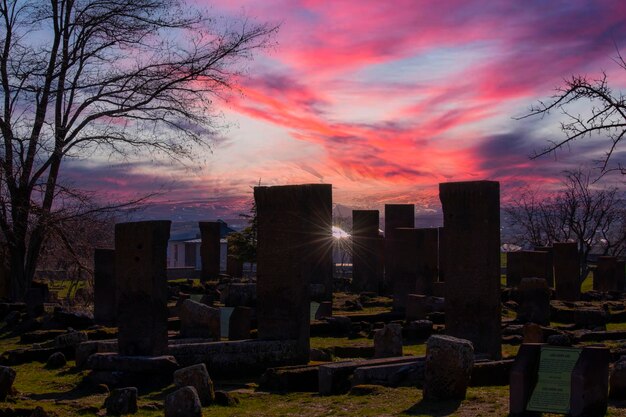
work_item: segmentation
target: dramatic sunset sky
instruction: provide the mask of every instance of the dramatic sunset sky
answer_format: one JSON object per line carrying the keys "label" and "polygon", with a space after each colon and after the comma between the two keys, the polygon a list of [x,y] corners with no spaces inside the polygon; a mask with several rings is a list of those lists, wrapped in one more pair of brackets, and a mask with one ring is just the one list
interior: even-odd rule
{"label": "dramatic sunset sky", "polygon": [[475,0],[224,0],[207,2],[213,15],[281,24],[274,46],[258,54],[248,67],[240,92],[234,92],[227,102],[216,103],[229,126],[215,141],[213,149],[185,168],[177,165],[153,167],[149,162],[116,164],[73,163],[66,172],[87,188],[116,192],[164,191],[157,202],[170,208],[173,216],[180,216],[184,207],[190,217],[209,217],[242,210],[251,201],[251,187],[260,181],[265,185],[325,182],[333,184],[334,201],[357,208],[378,208],[385,203],[415,203],[426,212],[437,207],[437,184],[444,181],[488,179],[501,181],[506,191],[525,183],[542,184],[548,189],[559,181],[561,170],[574,168],[600,157],[608,142],[602,138],[582,141],[554,156],[530,161],[528,156],[546,145],[546,140],[563,138],[558,123],[562,116],[516,120],[540,99],[547,99],[564,79],[576,73],[596,77],[604,70],[615,89],[626,87],[626,73],[613,62],[617,47],[626,52],[626,0],[479,1]]}

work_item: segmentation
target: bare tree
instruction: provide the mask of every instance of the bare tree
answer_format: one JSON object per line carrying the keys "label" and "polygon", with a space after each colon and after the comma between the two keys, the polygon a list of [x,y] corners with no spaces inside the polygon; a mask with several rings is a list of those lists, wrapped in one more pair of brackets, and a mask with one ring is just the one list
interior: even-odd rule
{"label": "bare tree", "polygon": [[626,253],[626,209],[623,198],[617,188],[600,188],[594,186],[589,172],[575,171],[566,173],[562,189],[551,196],[541,198],[537,190],[527,190],[519,194],[513,203],[505,207],[510,226],[517,231],[519,242],[524,246],[546,246],[558,242],[572,241],[578,244],[582,280],[589,273],[588,260],[590,253],[618,256]]}
{"label": "bare tree", "polygon": [[237,63],[250,57],[255,49],[266,46],[276,28],[247,22],[225,23],[210,19],[205,12],[192,9],[180,0],[0,0],[0,81],[3,95],[0,106],[0,129],[4,145],[0,151],[0,227],[8,244],[12,277],[11,288],[13,298],[22,298],[32,279],[43,241],[58,208],[57,200],[64,191],[59,189],[59,175],[62,163],[68,157],[92,157],[106,153],[124,156],[149,150],[158,154],[179,159],[193,156],[196,146],[207,146],[216,125],[211,104],[213,98],[232,86],[241,70]]}
{"label": "bare tree", "polygon": [[[520,119],[536,116],[543,116],[553,111],[560,111],[565,117],[565,121],[560,123],[561,129],[565,134],[565,139],[554,141],[550,141],[548,146],[532,155],[533,159],[555,152],[559,149],[577,140],[594,135],[603,135],[611,141],[600,163],[602,176],[611,171],[617,171],[626,176],[626,167],[619,161],[614,161],[616,153],[626,134],[626,96],[621,92],[612,90],[607,81],[607,75],[603,72],[601,78],[593,79],[583,75],[573,76],[564,83],[547,102],[540,101],[537,105],[531,107],[531,112]],[[574,103],[588,102],[589,106],[588,111],[584,114],[580,114],[574,107]],[[613,60],[626,72],[626,62],[618,50],[617,57]]]}

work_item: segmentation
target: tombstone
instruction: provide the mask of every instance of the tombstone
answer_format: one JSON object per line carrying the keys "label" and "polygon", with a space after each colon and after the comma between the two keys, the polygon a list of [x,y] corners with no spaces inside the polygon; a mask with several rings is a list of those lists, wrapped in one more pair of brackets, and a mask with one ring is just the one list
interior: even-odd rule
{"label": "tombstone", "polygon": [[115,256],[116,291],[115,295],[117,315],[119,354],[127,356],[156,356],[165,354],[167,347],[167,334],[168,314],[167,303],[168,291],[166,274],[167,258],[167,247],[171,221],[144,221],[142,222],[119,223],[115,225],[115,248],[117,256]]}
{"label": "tombstone", "polygon": [[295,363],[308,363],[309,356],[310,312],[309,288],[312,266],[328,262],[329,244],[332,238],[330,216],[332,201],[332,186],[325,184],[264,187],[255,187],[254,193],[257,210],[258,232],[257,261],[257,307],[258,337],[262,340],[298,340],[298,351]]}
{"label": "tombstone", "polygon": [[199,226],[201,235],[201,241],[200,252],[202,269],[201,272],[201,279],[204,280],[217,279],[220,273],[220,249],[221,227],[221,222],[199,222]]}
{"label": "tombstone", "polygon": [[535,246],[533,251],[544,252],[548,253],[546,273],[547,274],[546,279],[548,283],[549,287],[555,288],[554,280],[553,263],[553,256],[554,252],[553,247],[549,246]]}
{"label": "tombstone", "polygon": [[381,329],[377,330],[374,334],[374,341],[375,357],[377,358],[392,357],[397,357],[402,356],[403,345],[402,338],[402,328],[401,324],[391,323],[386,325]]}
{"label": "tombstone", "polygon": [[431,295],[433,284],[437,275],[437,229],[395,228],[395,238],[389,242],[389,247],[395,258],[395,265],[391,277],[393,285],[393,305],[395,311],[404,311],[406,306],[406,298],[408,294],[418,294]]}
{"label": "tombstone", "polygon": [[351,237],[352,243],[352,261],[353,267],[352,290],[357,293],[362,292],[374,292],[379,293],[381,289],[383,276],[383,265],[380,251],[379,224],[379,214],[378,210],[352,210],[352,220],[353,224]]}
{"label": "tombstone", "polygon": [[449,336],[435,335],[429,338],[426,343],[426,352],[424,378],[424,387],[423,398],[428,401],[461,400],[465,399],[466,392],[470,379],[474,362],[474,349],[470,341]]}
{"label": "tombstone", "polygon": [[626,279],[626,261],[624,260],[617,260],[616,269],[616,276],[615,280],[617,284],[617,290],[621,292],[625,291]]}
{"label": "tombstone", "polygon": [[35,317],[42,315],[44,312],[44,304],[46,301],[46,295],[47,291],[43,288],[38,286],[32,286],[34,287],[28,288],[25,294],[24,299],[26,306],[27,311],[30,316]]}
{"label": "tombstone", "polygon": [[392,278],[394,273],[393,271],[395,266],[396,258],[392,248],[393,242],[395,238],[395,229],[400,227],[409,228],[413,228],[415,220],[414,209],[414,204],[385,204],[385,210],[384,221],[385,225],[384,248],[384,267],[385,285],[388,290],[393,290],[393,285]]}
{"label": "tombstone", "polygon": [[180,326],[181,324],[180,334],[182,338],[210,338],[219,341],[221,336],[220,314],[220,310],[192,300],[188,299],[183,301],[179,308]]}
{"label": "tombstone", "polygon": [[236,306],[231,314],[228,327],[229,331],[228,336],[229,340],[245,340],[250,338],[252,315],[252,309],[248,307]]}
{"label": "tombstone", "polygon": [[243,262],[238,259],[232,255],[227,255],[226,272],[229,276],[234,277],[243,277]]}
{"label": "tombstone", "polygon": [[500,249],[500,220],[499,183],[490,181],[444,183],[440,184],[440,197],[442,204],[445,232],[442,244],[445,252],[454,255],[446,258],[445,271],[445,315],[446,333],[452,336],[469,340],[473,343],[475,352],[488,355],[494,359],[499,359],[501,355]]}
{"label": "tombstone", "polygon": [[541,278],[522,278],[521,282],[518,287],[520,301],[517,314],[517,320],[522,323],[535,323],[543,325],[550,325],[550,290],[545,279]]}
{"label": "tombstone", "polygon": [[565,243],[553,243],[553,250],[554,279],[555,283],[556,298],[560,300],[573,301],[578,301],[580,298],[580,279],[579,281],[580,270],[577,243],[573,242],[567,242]]}
{"label": "tombstone", "polygon": [[116,322],[115,297],[116,290],[115,273],[115,249],[106,249],[96,248],[94,252],[94,318],[96,323],[103,325],[114,326]]}
{"label": "tombstone", "polygon": [[597,267],[594,272],[593,277],[593,289],[597,291],[606,292],[618,290],[617,277],[617,258],[612,256],[599,256],[597,262]]}
{"label": "tombstone", "polygon": [[507,286],[512,287],[519,285],[521,278],[534,277],[545,279],[549,286],[554,286],[553,280],[551,256],[549,252],[543,251],[518,251],[507,253]]}

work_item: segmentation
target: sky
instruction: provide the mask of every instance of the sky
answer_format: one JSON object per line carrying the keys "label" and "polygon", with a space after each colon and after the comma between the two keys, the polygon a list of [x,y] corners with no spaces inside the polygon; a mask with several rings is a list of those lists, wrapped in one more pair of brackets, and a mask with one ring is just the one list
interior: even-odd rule
{"label": "sky", "polygon": [[604,70],[615,89],[626,87],[626,72],[613,62],[618,50],[626,51],[626,2],[619,0],[486,1],[482,0],[219,0],[205,3],[211,14],[236,21],[243,17],[253,22],[281,25],[271,47],[256,53],[239,80],[239,88],[215,104],[225,128],[215,137],[211,149],[185,165],[150,161],[71,161],[64,175],[84,187],[115,197],[153,191],[161,193],[153,200],[164,214],[189,219],[225,216],[247,210],[251,203],[253,186],[310,183],[332,183],[334,202],[356,208],[379,208],[386,203],[415,203],[418,213],[438,210],[438,184],[445,181],[500,180],[505,197],[526,184],[550,189],[559,184],[563,170],[580,168],[601,157],[608,143],[604,137],[586,139],[551,156],[530,161],[529,156],[563,135],[558,126],[563,115],[522,119],[532,105],[549,98],[564,79],[574,75],[600,76]]}

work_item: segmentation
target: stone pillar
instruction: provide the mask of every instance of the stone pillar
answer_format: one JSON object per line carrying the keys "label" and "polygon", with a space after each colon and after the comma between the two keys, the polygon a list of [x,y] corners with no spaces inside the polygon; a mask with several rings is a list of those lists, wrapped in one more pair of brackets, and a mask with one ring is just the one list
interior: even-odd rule
{"label": "stone pillar", "polygon": [[443,209],[445,233],[443,243],[444,251],[450,255],[447,259],[444,268],[446,272],[445,303],[446,333],[452,336],[470,340],[473,344],[476,352],[487,354],[494,359],[501,358],[501,311],[500,288],[500,220],[499,183],[490,181],[440,183],[440,197]]}
{"label": "stone pillar", "polygon": [[617,290],[621,292],[625,291],[626,279],[626,261],[624,260],[617,260],[616,271],[616,276]]}
{"label": "stone pillar", "polygon": [[560,300],[572,301],[576,301],[580,299],[580,282],[579,278],[580,272],[580,268],[578,254],[577,243],[573,242],[565,242],[563,243],[553,243],[553,250],[554,278],[555,282],[556,298]]}
{"label": "stone pillar", "polygon": [[507,253],[507,286],[512,287],[518,286],[522,278],[532,277],[545,279],[549,287],[554,285],[552,276],[552,259],[550,253],[546,251],[517,251]]}
{"label": "stone pillar", "polygon": [[252,316],[252,309],[248,307],[238,306],[234,308],[234,309],[230,317],[229,324],[229,331],[228,336],[229,340],[243,340],[250,339]]}
{"label": "stone pillar", "polygon": [[507,263],[506,270],[506,283],[507,287],[513,288],[518,286],[520,282],[522,277],[523,261],[523,255],[521,251],[506,252]]}
{"label": "stone pillar", "polygon": [[7,299],[11,297],[11,277],[9,261],[9,249],[7,243],[0,243],[0,298],[4,298]]}
{"label": "stone pillar", "polygon": [[379,246],[379,210],[352,210],[352,256],[353,271],[352,288],[354,292],[374,292],[379,293],[382,285],[382,272],[383,266]]}
{"label": "stone pillar", "polygon": [[548,254],[546,273],[547,274],[546,279],[548,283],[548,286],[554,288],[555,286],[554,282],[553,263],[553,251],[554,253],[553,247],[549,246],[535,246],[533,251],[543,252],[547,252]]}
{"label": "stone pillar", "polygon": [[396,258],[393,252],[392,247],[395,236],[395,229],[401,227],[410,228],[414,227],[414,204],[385,204],[384,256],[384,284],[387,293],[393,290],[393,271],[396,262]]}
{"label": "stone pillar", "polygon": [[231,255],[228,255],[227,258],[226,270],[227,274],[233,277],[243,277],[243,262]]}
{"label": "stone pillar", "polygon": [[446,254],[444,248],[442,244],[444,237],[444,233],[445,231],[443,227],[439,227],[438,230],[438,282],[445,283],[445,274],[444,267],[446,263]]}
{"label": "stone pillar", "polygon": [[395,239],[390,242],[390,248],[396,259],[392,276],[393,287],[394,309],[398,311],[404,311],[406,306],[406,299],[408,294],[432,295],[433,284],[436,279],[437,269],[437,229],[395,228]]}
{"label": "stone pillar", "polygon": [[201,234],[201,243],[200,252],[202,269],[201,272],[201,280],[217,279],[220,273],[220,248],[221,222],[199,222],[199,226]]}
{"label": "stone pillar", "polygon": [[594,272],[593,281],[593,289],[597,291],[607,292],[610,291],[617,291],[617,258],[612,256],[599,256],[597,262],[597,267]]}
{"label": "stone pillar", "polygon": [[257,210],[258,232],[257,263],[257,311],[259,339],[270,340],[295,340],[299,342],[298,357],[294,362],[307,363],[309,359],[310,309],[309,285],[311,281],[313,266],[329,262],[329,256],[332,236],[331,231],[332,185],[324,184],[264,187],[255,187],[254,193]]}
{"label": "stone pillar", "polygon": [[94,319],[97,324],[107,325],[111,326],[116,324],[116,308],[115,253],[115,249],[106,249],[96,248],[94,252]]}
{"label": "stone pillar", "polygon": [[117,321],[119,329],[118,342],[120,355],[135,356],[156,356],[165,354],[167,347],[167,322],[168,318],[167,299],[168,295],[166,274],[167,258],[167,247],[171,221],[144,221],[142,222],[118,223],[115,227],[115,258]]}

